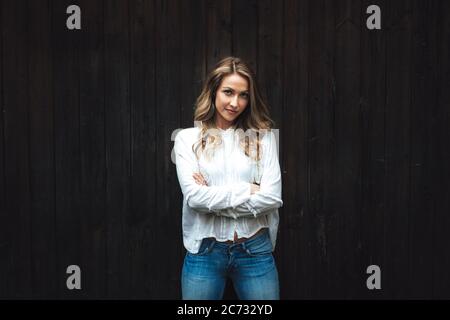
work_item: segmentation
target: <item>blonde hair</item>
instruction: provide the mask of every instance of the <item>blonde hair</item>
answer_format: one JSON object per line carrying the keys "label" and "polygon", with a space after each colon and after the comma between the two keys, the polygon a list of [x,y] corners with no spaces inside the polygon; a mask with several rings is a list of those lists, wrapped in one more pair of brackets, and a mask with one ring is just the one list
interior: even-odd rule
{"label": "blonde hair", "polygon": [[[224,77],[233,74],[237,74],[247,79],[249,86],[249,99],[247,107],[237,118],[233,127],[238,131],[247,133],[245,136],[241,134],[240,145],[246,156],[258,161],[260,160],[262,151],[260,134],[267,130],[269,131],[274,125],[274,121],[270,118],[268,106],[264,101],[259,91],[254,74],[248,65],[240,59],[236,57],[227,57],[217,63],[213,70],[208,74],[201,93],[197,99],[195,107],[194,118],[194,122],[201,122],[201,131],[199,140],[195,142],[192,148],[198,159],[201,151],[205,153],[206,158],[210,159],[214,152],[215,148],[222,143],[220,135],[215,123],[215,112],[214,102],[217,91],[221,84]],[[256,154],[249,151],[256,150]],[[248,134],[250,128],[250,136]]]}

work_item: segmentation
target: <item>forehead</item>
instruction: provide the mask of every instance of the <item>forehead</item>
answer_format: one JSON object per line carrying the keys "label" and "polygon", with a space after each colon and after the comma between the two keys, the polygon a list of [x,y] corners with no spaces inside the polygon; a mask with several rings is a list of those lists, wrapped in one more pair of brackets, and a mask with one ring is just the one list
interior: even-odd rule
{"label": "forehead", "polygon": [[244,91],[248,90],[248,82],[246,78],[238,74],[232,74],[224,77],[221,84],[221,87],[228,87],[238,91]]}

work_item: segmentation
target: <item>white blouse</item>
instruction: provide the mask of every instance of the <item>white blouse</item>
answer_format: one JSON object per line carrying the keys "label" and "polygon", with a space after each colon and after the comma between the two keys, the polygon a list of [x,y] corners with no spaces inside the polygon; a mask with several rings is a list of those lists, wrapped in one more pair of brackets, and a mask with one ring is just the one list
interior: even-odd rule
{"label": "white blouse", "polygon": [[[235,231],[239,237],[250,237],[261,228],[268,227],[273,249],[275,248],[279,219],[278,208],[283,205],[281,194],[282,189],[280,168],[278,159],[276,141],[274,133],[268,130],[261,140],[261,158],[259,167],[256,161],[247,157],[239,146],[238,136],[233,128],[225,130],[218,129],[222,137],[222,144],[215,149],[213,158],[208,161],[202,153],[198,161],[191,147],[200,139],[201,128],[194,127],[181,130],[175,137],[174,149],[177,174],[183,196],[182,220],[183,242],[186,249],[193,254],[197,253],[203,238],[213,237],[220,241],[233,240]],[[207,186],[197,184],[193,177],[193,172],[200,172],[207,181]],[[251,184],[255,181],[260,183],[260,190],[251,195]]]}

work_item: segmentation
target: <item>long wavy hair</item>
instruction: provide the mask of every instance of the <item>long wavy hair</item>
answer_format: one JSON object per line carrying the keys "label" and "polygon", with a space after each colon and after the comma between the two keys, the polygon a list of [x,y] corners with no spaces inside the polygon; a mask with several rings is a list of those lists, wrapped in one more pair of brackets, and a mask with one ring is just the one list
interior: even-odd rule
{"label": "long wavy hair", "polygon": [[269,131],[274,125],[274,121],[270,118],[268,105],[263,99],[259,91],[254,73],[248,65],[239,58],[235,57],[227,57],[217,63],[213,70],[208,74],[201,93],[196,101],[194,116],[194,123],[201,123],[201,132],[199,140],[193,144],[192,148],[198,159],[203,151],[209,160],[213,154],[216,147],[222,143],[220,132],[217,128],[215,122],[215,99],[217,91],[225,77],[232,74],[237,74],[247,79],[249,86],[249,98],[247,107],[237,118],[233,126],[236,131],[240,133],[240,138],[239,143],[245,155],[259,162],[261,158],[262,150],[260,141],[264,132]]}

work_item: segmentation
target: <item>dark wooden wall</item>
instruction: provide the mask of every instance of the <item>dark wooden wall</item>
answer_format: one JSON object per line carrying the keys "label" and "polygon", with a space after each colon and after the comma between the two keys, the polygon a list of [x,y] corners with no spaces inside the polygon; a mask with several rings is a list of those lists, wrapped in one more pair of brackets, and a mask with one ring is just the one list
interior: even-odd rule
{"label": "dark wooden wall", "polygon": [[[1,0],[0,129],[0,298],[117,298],[180,299],[180,273],[184,252],[181,235],[181,194],[171,156],[173,130],[193,126],[193,105],[207,70],[224,55],[236,55],[248,60],[256,71],[280,133],[280,162],[282,170],[284,207],[280,209],[281,225],[275,254],[280,274],[282,299],[351,298],[450,298],[450,175],[448,163],[450,159],[450,2],[446,0],[351,0],[341,1],[197,0],[169,1],[155,0]],[[366,7],[377,3],[382,10],[382,31],[366,29]],[[66,289],[66,267],[73,264],[82,267],[82,291]],[[66,8],[73,3],[81,7],[82,30],[71,31],[66,28]],[[366,268],[373,264],[381,266],[381,290],[366,289]],[[229,287],[226,297],[234,297]]]}

